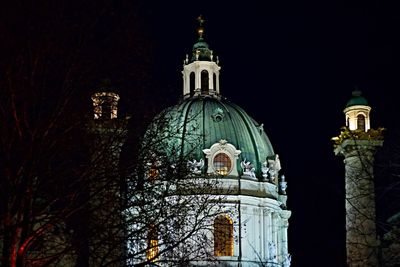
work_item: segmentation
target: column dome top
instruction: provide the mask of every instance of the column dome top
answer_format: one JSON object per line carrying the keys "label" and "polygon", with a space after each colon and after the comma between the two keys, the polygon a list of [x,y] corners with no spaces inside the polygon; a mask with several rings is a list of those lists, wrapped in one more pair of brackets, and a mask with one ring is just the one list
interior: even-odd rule
{"label": "column dome top", "polygon": [[362,96],[362,92],[359,90],[357,89],[352,92],[352,96],[350,100],[347,102],[346,107],[346,108],[352,106],[361,105],[368,106],[368,101]]}

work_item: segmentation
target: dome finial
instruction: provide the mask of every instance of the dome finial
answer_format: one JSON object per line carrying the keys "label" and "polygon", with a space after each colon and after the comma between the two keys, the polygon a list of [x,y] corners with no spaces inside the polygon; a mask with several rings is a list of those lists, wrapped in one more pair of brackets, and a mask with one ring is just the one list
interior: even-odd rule
{"label": "dome finial", "polygon": [[200,15],[197,19],[197,20],[199,24],[198,29],[197,27],[197,31],[199,38],[199,40],[203,40],[204,29],[203,25],[205,21],[202,15]]}
{"label": "dome finial", "polygon": [[352,92],[352,96],[357,97],[361,96],[362,92],[361,91],[358,87],[359,86],[355,86],[355,88]]}

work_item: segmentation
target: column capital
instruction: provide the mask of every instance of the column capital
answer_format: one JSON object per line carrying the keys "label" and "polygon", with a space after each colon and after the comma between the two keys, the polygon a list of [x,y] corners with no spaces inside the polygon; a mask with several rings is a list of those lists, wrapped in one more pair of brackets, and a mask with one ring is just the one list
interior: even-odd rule
{"label": "column capital", "polygon": [[341,142],[342,143],[337,144],[334,150],[335,155],[343,155],[345,158],[354,156],[358,156],[361,154],[358,152],[362,151],[361,155],[362,154],[366,156],[371,156],[375,153],[378,148],[383,146],[383,144],[384,140],[362,140],[350,139],[346,139]]}

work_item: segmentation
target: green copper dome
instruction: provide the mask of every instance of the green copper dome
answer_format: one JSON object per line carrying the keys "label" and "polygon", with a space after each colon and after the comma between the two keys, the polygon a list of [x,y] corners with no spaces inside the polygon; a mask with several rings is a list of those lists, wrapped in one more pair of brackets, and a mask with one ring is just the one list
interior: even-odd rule
{"label": "green copper dome", "polygon": [[[239,157],[237,166],[244,160],[251,162],[256,169],[257,176],[261,175],[261,164],[269,157],[274,156],[274,152],[271,144],[261,125],[256,122],[241,108],[225,99],[207,96],[199,96],[184,100],[177,105],[167,109],[156,118],[150,128],[162,133],[157,135],[163,138],[160,143],[163,151],[168,158],[172,160],[178,156],[183,156],[188,159],[205,160],[205,156],[202,150],[209,148],[214,144],[221,140],[225,140],[241,151]],[[238,167],[238,173],[243,171]]]}
{"label": "green copper dome", "polygon": [[193,47],[192,52],[192,56],[190,62],[197,61],[195,60],[205,61],[209,61],[213,60],[211,58],[212,53],[210,49],[209,50],[209,46],[203,39],[199,39],[199,41],[194,44]]}
{"label": "green copper dome", "polygon": [[352,106],[359,105],[363,105],[368,106],[368,103],[366,99],[362,96],[361,95],[361,91],[357,90],[356,90],[352,92],[352,97],[348,102],[347,101],[346,108]]}

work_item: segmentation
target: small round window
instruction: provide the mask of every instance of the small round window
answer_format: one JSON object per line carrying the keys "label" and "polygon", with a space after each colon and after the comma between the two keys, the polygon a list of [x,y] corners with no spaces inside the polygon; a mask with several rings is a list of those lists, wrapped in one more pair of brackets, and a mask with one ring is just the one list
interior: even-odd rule
{"label": "small round window", "polygon": [[226,154],[224,153],[220,153],[216,155],[213,160],[213,165],[214,169],[218,174],[223,175],[227,175],[229,174],[231,170],[232,164],[230,157]]}
{"label": "small round window", "polygon": [[218,115],[215,116],[214,119],[216,122],[221,122],[222,120],[222,116],[218,114]]}

